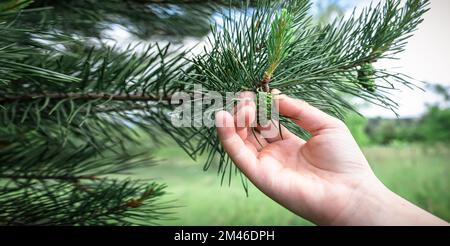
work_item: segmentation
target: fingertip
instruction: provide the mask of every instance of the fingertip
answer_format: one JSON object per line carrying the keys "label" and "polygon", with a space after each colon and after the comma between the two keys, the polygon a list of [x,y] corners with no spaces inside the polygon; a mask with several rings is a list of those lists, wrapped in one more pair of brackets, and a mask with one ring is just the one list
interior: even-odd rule
{"label": "fingertip", "polygon": [[225,111],[220,111],[216,113],[215,118],[216,127],[219,128],[230,128],[230,127],[234,128],[234,121],[232,116],[229,112]]}
{"label": "fingertip", "polygon": [[281,91],[277,89],[272,89],[271,92],[273,94],[280,95],[281,93]]}
{"label": "fingertip", "polygon": [[239,92],[237,96],[237,97],[241,99],[246,98],[247,98],[251,99],[255,97],[255,93],[250,91],[241,91],[243,92]]}
{"label": "fingertip", "polygon": [[251,152],[242,139],[238,134],[236,128],[234,124],[234,120],[231,114],[225,111],[220,111],[216,113],[217,134],[224,149],[229,155],[236,165],[246,170],[248,165],[252,165],[256,160],[255,154]]}
{"label": "fingertip", "polygon": [[247,147],[242,139],[238,134],[234,123],[234,119],[232,115],[225,111],[220,111],[216,113],[217,134],[224,149],[228,154],[235,164],[245,173],[252,173],[252,170],[255,170],[255,165],[257,161],[256,155]]}
{"label": "fingertip", "polygon": [[227,113],[228,115],[229,113],[223,110],[219,110],[221,111],[217,111],[215,114],[216,119],[220,119],[226,117]]}
{"label": "fingertip", "polygon": [[237,105],[236,110],[238,111],[242,108],[249,106],[255,108],[256,110],[256,102],[255,104],[256,99],[256,95],[252,92],[240,92],[238,96],[239,100],[239,102]]}
{"label": "fingertip", "polygon": [[256,119],[256,108],[250,104],[239,109],[236,115],[235,121],[235,125],[239,128],[244,128],[252,126]]}

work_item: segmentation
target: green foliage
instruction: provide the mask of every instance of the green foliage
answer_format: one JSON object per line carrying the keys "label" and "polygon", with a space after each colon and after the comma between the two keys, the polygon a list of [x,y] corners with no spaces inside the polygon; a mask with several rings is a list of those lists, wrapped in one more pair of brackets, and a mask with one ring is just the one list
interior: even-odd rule
{"label": "green foliage", "polygon": [[[278,67],[288,54],[290,44],[293,40],[294,34],[292,30],[293,26],[293,18],[291,14],[288,10],[283,8],[279,14],[278,12],[272,23],[271,28],[271,32],[268,37],[266,45],[268,52],[268,67],[264,74],[263,83],[268,84],[270,81],[274,73]],[[268,87],[264,91],[269,92]]]}
{"label": "green foliage", "polygon": [[366,132],[372,144],[388,145],[397,142],[417,142],[423,140],[423,136],[419,129],[419,120],[413,119],[384,119],[378,118],[376,119],[371,119],[368,124],[366,128]]}
{"label": "green foliage", "polygon": [[388,145],[397,142],[404,142],[409,143],[420,142],[435,143],[444,142],[446,143],[450,141],[450,132],[449,128],[450,114],[450,109],[441,109],[437,107],[431,107],[425,115],[418,119],[371,119],[365,130],[369,138],[371,143],[376,144]]}
{"label": "green foliage", "polygon": [[208,33],[211,19],[219,4],[224,4],[228,5],[228,1],[195,1],[171,0],[167,1],[149,0],[83,0],[69,1],[47,0],[35,0],[31,7],[41,9],[41,11],[32,11],[23,16],[20,20],[24,25],[34,25],[38,23],[44,28],[48,28],[48,30],[58,29],[65,33],[76,34],[84,37],[105,38],[109,38],[105,31],[110,30],[112,26],[122,28],[133,34],[140,40],[147,40],[153,37],[161,37],[178,41],[184,36],[201,37]]}
{"label": "green foliage", "polygon": [[155,164],[154,158],[143,158],[140,153],[134,153],[126,147],[128,143],[136,143],[137,127],[153,137],[154,144],[161,142],[156,136],[160,135],[163,128],[175,136],[185,132],[170,125],[169,115],[162,113],[170,108],[163,98],[181,86],[175,82],[182,76],[180,68],[186,65],[183,52],[169,50],[170,46],[149,45],[142,53],[131,46],[125,49],[94,45],[87,38],[60,33],[57,19],[43,19],[39,25],[33,25],[27,20],[28,14],[41,14],[41,10],[27,9],[28,12],[6,14],[0,16],[0,161],[2,165],[0,172],[0,201],[2,208],[0,215],[0,224],[9,225],[29,224],[38,225],[81,225],[104,224],[115,225],[138,224],[153,224],[166,217],[168,205],[157,201],[164,193],[165,186],[143,180],[121,180],[110,178],[110,175],[126,172],[143,165]]}
{"label": "green foliage", "polygon": [[366,146],[370,144],[370,140],[365,131],[368,121],[368,120],[361,116],[357,114],[353,113],[349,113],[349,114],[345,116],[345,123],[351,132],[353,136],[357,142],[360,146]]}
{"label": "green foliage", "polygon": [[402,142],[404,143],[423,142],[430,144],[441,143],[439,142],[448,143],[450,140],[450,109],[448,103],[448,96],[449,88],[439,85],[429,85],[438,95],[442,96],[442,99],[434,104],[429,106],[426,113],[418,119],[371,119],[368,123],[366,129],[367,134],[373,144],[381,144],[385,145]]}
{"label": "green foliage", "polygon": [[[154,158],[146,154],[129,154],[114,145],[114,141],[108,141],[108,136],[104,134],[96,137],[92,136],[88,139],[77,133],[61,136],[63,127],[55,123],[46,126],[45,130],[28,130],[23,127],[16,127],[9,125],[0,129],[0,186],[0,198],[2,210],[0,212],[0,224],[7,225],[106,225],[148,224],[154,223],[159,219],[167,217],[169,205],[156,201],[163,193],[164,186],[152,182],[111,179],[107,175],[127,172],[131,169],[154,163]],[[90,143],[89,140],[104,144],[103,145]]]}
{"label": "green foliage", "polygon": [[165,187],[154,183],[146,184],[128,180],[121,181],[117,180],[106,180],[87,182],[54,182],[54,183],[42,181],[41,184],[30,183],[31,177],[24,176],[16,179],[18,186],[12,185],[3,188],[0,198],[2,202],[2,210],[0,214],[0,219],[3,225],[114,225],[151,224],[158,220],[166,218],[168,214],[163,210],[166,205],[159,204],[155,200],[165,192],[161,190]]}
{"label": "green foliage", "polygon": [[373,65],[369,63],[364,63],[366,64],[363,64],[358,72],[358,76],[357,77],[358,81],[363,88],[371,92],[375,92],[376,90],[376,86],[374,77],[375,73],[375,71]]}
{"label": "green foliage", "polygon": [[1,3],[0,4],[0,13],[11,11],[16,11],[22,9],[26,7],[32,3],[32,0],[5,0]]}
{"label": "green foliage", "polygon": [[422,135],[425,140],[431,142],[450,142],[450,108],[441,109],[441,108],[435,106],[431,107],[422,119],[418,130]]}

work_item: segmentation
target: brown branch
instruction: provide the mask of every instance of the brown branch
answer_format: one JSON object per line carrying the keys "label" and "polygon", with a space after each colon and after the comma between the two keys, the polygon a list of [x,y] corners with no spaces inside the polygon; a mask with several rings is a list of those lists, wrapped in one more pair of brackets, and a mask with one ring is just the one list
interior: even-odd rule
{"label": "brown branch", "polygon": [[[136,110],[149,110],[153,107],[155,107],[158,105],[151,105],[145,104],[147,105],[133,105],[126,107],[120,107],[100,108],[96,108],[91,110],[91,112],[95,114],[106,113],[119,113]],[[167,106],[167,105],[172,106],[180,105],[179,103],[171,104],[173,103],[164,104]],[[0,147],[1,149],[1,144]]]}
{"label": "brown branch", "polygon": [[9,141],[3,140],[0,139],[0,149],[8,147],[11,143]]}
{"label": "brown branch", "polygon": [[83,101],[99,99],[102,100],[123,101],[146,102],[152,101],[154,102],[163,101],[170,101],[172,97],[168,96],[161,97],[148,95],[138,95],[116,94],[94,93],[40,93],[42,94],[19,95],[4,95],[0,96],[0,103],[21,102],[31,101],[45,98],[49,98],[51,100],[61,100],[65,99],[80,100],[85,100]]}
{"label": "brown branch", "polygon": [[270,84],[272,77],[271,79],[271,74],[270,76],[267,72],[265,73],[264,74],[262,81],[261,79],[260,85],[263,91],[268,93],[269,92],[270,92],[269,82]]}
{"label": "brown branch", "polygon": [[97,108],[92,110],[92,113],[110,113],[114,112],[117,113],[126,111],[139,110],[150,109],[152,105],[131,105],[133,106],[125,107],[120,107],[102,108]]}
{"label": "brown branch", "polygon": [[145,201],[145,200],[149,199],[153,194],[154,196],[154,189],[152,188],[143,194],[142,194],[140,198],[136,199],[131,199],[124,203],[114,207],[107,209],[106,211],[94,213],[84,218],[79,219],[78,221],[74,221],[73,224],[79,224],[83,225],[86,221],[90,219],[94,219],[99,217],[108,215],[129,209],[133,209],[141,207]]}

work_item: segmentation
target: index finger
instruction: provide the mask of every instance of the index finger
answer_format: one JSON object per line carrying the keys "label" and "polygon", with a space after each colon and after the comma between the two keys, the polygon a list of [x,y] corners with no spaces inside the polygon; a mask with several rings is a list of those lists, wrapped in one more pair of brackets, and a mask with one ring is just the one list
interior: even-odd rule
{"label": "index finger", "polygon": [[257,157],[255,153],[245,144],[243,140],[238,134],[236,130],[235,123],[233,117],[228,112],[222,111],[216,114],[216,123],[218,135],[221,142],[225,150],[233,161],[244,173],[249,174],[254,173],[257,163]]}

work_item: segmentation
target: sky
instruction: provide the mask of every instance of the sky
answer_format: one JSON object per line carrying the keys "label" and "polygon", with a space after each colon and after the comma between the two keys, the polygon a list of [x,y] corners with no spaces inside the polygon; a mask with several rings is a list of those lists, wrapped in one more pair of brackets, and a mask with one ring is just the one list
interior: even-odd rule
{"label": "sky", "polygon": [[[381,60],[374,65],[377,67],[388,68],[392,71],[402,72],[416,80],[415,84],[420,85],[420,81],[431,83],[437,83],[450,86],[450,77],[448,73],[450,72],[450,0],[431,0],[431,9],[424,17],[424,21],[414,35],[409,41],[404,52],[399,55],[398,60],[392,61]],[[394,93],[392,97],[400,105],[397,112],[401,118],[420,117],[426,110],[426,104],[432,103],[437,101],[439,97],[430,91],[415,90],[411,90],[407,88],[400,88],[401,90]],[[375,117],[394,118],[397,116],[393,112],[380,107],[364,105],[360,110],[362,114],[368,117]],[[353,11],[353,8],[360,10],[368,6],[371,2],[375,3],[386,0],[324,0],[327,1],[338,1],[348,9],[348,14]],[[119,27],[112,27],[110,35],[117,41],[121,43],[131,43],[136,42],[127,31]],[[195,46],[199,41],[195,39],[187,39],[183,43],[184,46],[189,47]],[[202,44],[195,47],[199,52],[203,49]],[[313,2],[325,1],[323,0],[313,0]],[[164,40],[153,40],[164,43]]]}

